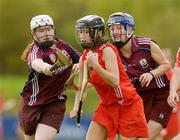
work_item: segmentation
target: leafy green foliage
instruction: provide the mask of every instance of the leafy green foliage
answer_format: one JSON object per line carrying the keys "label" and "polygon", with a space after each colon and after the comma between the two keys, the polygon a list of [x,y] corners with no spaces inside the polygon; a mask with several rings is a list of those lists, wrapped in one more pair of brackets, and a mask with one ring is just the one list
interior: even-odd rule
{"label": "leafy green foliage", "polygon": [[[95,110],[98,105],[99,100],[96,92],[94,89],[95,88],[89,88],[88,91],[87,99],[83,102],[83,106],[82,109],[84,113],[88,113],[92,112],[91,113],[95,111]],[[67,112],[70,112],[73,108],[74,101],[75,97],[75,95],[74,91],[68,91],[68,95],[67,93],[68,98],[66,106],[67,110]]]}
{"label": "leafy green foliage", "polygon": [[29,23],[32,17],[39,14],[49,14],[54,19],[57,35],[59,37],[63,39],[73,45],[76,49],[82,50],[82,48],[77,44],[75,36],[75,28],[74,28],[76,21],[83,16],[91,14],[96,14],[102,16],[106,21],[110,14],[119,11],[126,12],[132,14],[135,20],[136,27],[135,33],[139,35],[144,35],[152,38],[163,48],[171,48],[175,56],[175,54],[178,48],[180,32],[178,32],[179,28],[180,16],[178,13],[180,12],[180,0],[112,0],[114,1],[106,0],[90,0],[86,1],[82,0],[19,0],[0,0],[0,52],[1,56],[0,63],[0,73],[13,74],[19,74],[23,75],[26,74],[26,69],[24,63],[20,60],[20,56],[22,52],[25,48],[27,44],[31,42],[32,38],[30,34],[30,30]]}
{"label": "leafy green foliage", "polygon": [[0,96],[2,96],[3,97],[5,101],[12,100],[14,100],[15,104],[15,106],[9,111],[16,113],[18,112],[18,108],[19,104],[20,94],[24,85],[26,79],[23,77],[18,76],[14,75],[1,75],[0,78]]}

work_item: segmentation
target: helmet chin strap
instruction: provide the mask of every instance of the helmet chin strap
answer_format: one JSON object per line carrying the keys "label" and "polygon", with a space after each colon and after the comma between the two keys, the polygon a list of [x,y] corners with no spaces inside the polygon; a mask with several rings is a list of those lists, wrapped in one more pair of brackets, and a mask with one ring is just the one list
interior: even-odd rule
{"label": "helmet chin strap", "polygon": [[54,43],[54,41],[44,41],[46,42],[39,43],[39,47],[42,48],[46,48],[47,49],[51,47]]}
{"label": "helmet chin strap", "polygon": [[113,43],[113,45],[114,45],[118,48],[120,49],[128,43],[131,38],[128,38],[125,42],[119,41]]}
{"label": "helmet chin strap", "polygon": [[[40,42],[39,38],[33,33],[31,33],[33,38],[34,39],[36,43],[38,43],[40,48],[47,49],[51,47],[54,43],[54,40],[47,41],[43,42]],[[54,35],[55,37],[55,28],[54,30]],[[55,39],[56,38],[54,38],[54,39]]]}
{"label": "helmet chin strap", "polygon": [[101,42],[103,42],[101,37],[99,37],[97,33],[99,32],[97,31],[95,31],[95,35],[93,39],[91,36],[92,42],[90,43],[83,43],[81,44],[84,49],[94,49],[97,45],[102,44],[104,44]]}
{"label": "helmet chin strap", "polygon": [[134,32],[132,32],[129,36],[127,40],[124,42],[120,41],[116,41],[112,44],[114,45],[118,48],[120,49],[127,44],[132,37]]}
{"label": "helmet chin strap", "polygon": [[39,42],[41,41],[35,36],[34,37],[36,38],[34,38],[37,43],[38,43],[40,48],[48,49],[49,48],[54,44],[54,40],[47,41],[43,42]]}

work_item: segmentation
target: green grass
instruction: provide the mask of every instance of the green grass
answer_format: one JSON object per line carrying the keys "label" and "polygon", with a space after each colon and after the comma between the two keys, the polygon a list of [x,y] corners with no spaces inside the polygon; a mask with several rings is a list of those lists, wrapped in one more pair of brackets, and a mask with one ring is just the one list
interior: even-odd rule
{"label": "green grass", "polygon": [[[89,88],[88,90],[87,99],[83,102],[83,106],[82,108],[84,113],[90,113],[94,112],[94,111],[96,108],[98,104],[98,100],[99,100],[97,95],[94,89],[95,88]],[[66,106],[67,110],[67,112],[71,111],[73,107],[75,95],[76,94],[72,91],[68,91],[67,94],[68,98]]]}
{"label": "green grass", "polygon": [[[27,79],[26,77],[14,75],[0,75],[0,96],[3,96],[5,100],[14,99],[16,104],[15,103],[15,107],[13,109],[9,110],[10,112],[17,113],[18,111],[19,101],[21,96],[20,95],[20,94]],[[95,92],[94,88],[89,88],[88,93],[87,99],[83,104],[83,111],[86,113],[90,113],[94,112],[95,108],[97,107],[98,101],[98,97],[96,93]],[[75,93],[74,91],[68,90],[67,93],[68,98],[66,106],[67,110],[67,114],[73,107],[73,105],[74,101]]]}
{"label": "green grass", "polygon": [[24,77],[13,75],[0,75],[0,96],[1,96],[6,100],[13,99],[15,102],[15,107],[10,110],[10,112],[12,112],[17,113],[18,109],[19,101],[20,97],[20,93],[22,89],[22,87],[23,87],[26,80],[26,78]]}

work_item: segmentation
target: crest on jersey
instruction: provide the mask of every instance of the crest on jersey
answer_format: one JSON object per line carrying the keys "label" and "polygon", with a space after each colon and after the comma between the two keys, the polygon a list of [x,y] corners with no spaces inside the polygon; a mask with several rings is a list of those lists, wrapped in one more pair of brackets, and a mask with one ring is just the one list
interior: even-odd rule
{"label": "crest on jersey", "polygon": [[50,61],[54,64],[56,62],[56,58],[57,59],[55,54],[51,53],[49,57],[50,57]]}
{"label": "crest on jersey", "polygon": [[149,66],[146,59],[144,58],[139,61],[141,66],[143,67],[141,68],[147,68]]}

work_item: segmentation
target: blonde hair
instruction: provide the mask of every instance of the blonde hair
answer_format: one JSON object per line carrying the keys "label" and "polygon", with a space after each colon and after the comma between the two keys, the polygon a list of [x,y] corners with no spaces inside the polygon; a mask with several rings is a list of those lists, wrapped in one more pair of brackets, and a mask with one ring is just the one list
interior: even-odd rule
{"label": "blonde hair", "polygon": [[26,46],[26,47],[21,56],[21,58],[23,61],[27,61],[29,52],[32,47],[34,43],[34,41],[32,42]]}

